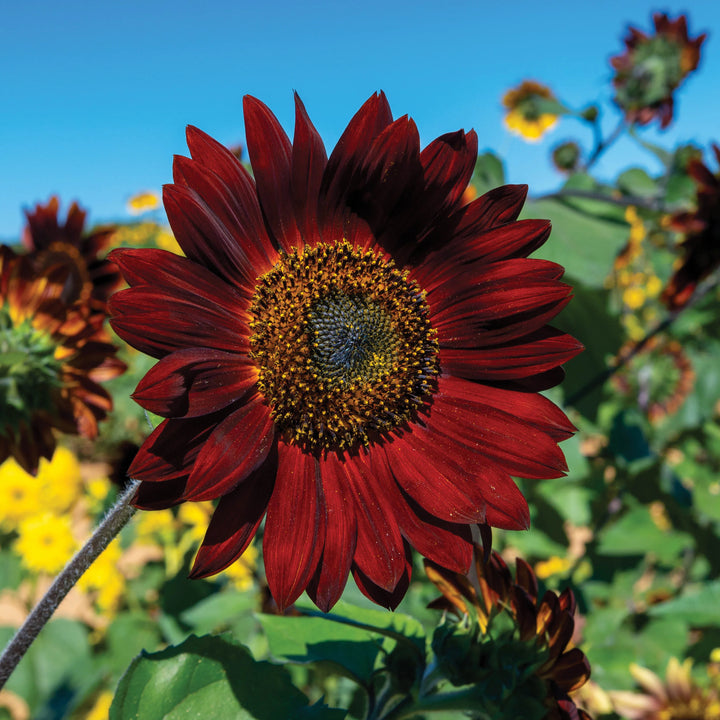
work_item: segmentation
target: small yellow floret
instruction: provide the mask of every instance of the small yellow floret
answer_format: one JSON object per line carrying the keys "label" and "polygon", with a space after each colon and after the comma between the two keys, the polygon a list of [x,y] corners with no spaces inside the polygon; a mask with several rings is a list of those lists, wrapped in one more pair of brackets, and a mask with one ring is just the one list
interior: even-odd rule
{"label": "small yellow floret", "polygon": [[114,695],[112,691],[102,691],[93,706],[85,716],[85,720],[107,720],[109,716],[109,711]]}
{"label": "small yellow floret", "polygon": [[644,289],[639,287],[630,287],[623,292],[623,301],[626,306],[635,311],[644,305],[646,298],[646,293]]}
{"label": "small yellow floret", "polygon": [[252,587],[254,579],[254,571],[257,565],[257,551],[253,545],[250,545],[240,558],[223,571],[224,573],[238,590],[245,591]]}
{"label": "small yellow floret", "polygon": [[82,480],[79,461],[71,451],[64,447],[57,447],[52,458],[49,462],[42,457],[39,464],[38,477],[42,487],[44,508],[60,513],[64,512],[74,504],[81,494]]}
{"label": "small yellow floret", "polygon": [[8,530],[16,529],[18,523],[26,518],[36,514],[42,506],[42,500],[41,485],[36,477],[30,475],[18,465],[14,458],[9,458],[0,467],[0,525]]}
{"label": "small yellow floret", "polygon": [[158,194],[153,191],[142,191],[131,197],[127,203],[127,209],[130,214],[135,215],[139,215],[155,209],[159,207],[160,202]]}
{"label": "small yellow floret", "polygon": [[79,545],[73,536],[69,517],[59,517],[50,513],[45,513],[23,520],[19,526],[19,536],[15,543],[15,550],[20,555],[23,565],[31,571],[52,574],[58,573],[77,550]]}
{"label": "small yellow floret", "polygon": [[557,556],[552,556],[547,560],[538,562],[535,566],[535,570],[536,576],[540,579],[546,579],[552,576],[564,573],[571,567],[572,563],[568,558],[564,558]]}

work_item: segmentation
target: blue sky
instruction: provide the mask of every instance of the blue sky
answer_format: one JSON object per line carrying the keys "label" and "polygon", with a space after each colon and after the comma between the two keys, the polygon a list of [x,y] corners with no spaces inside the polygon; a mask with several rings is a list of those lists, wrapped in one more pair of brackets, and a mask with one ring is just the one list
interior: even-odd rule
{"label": "blue sky", "polygon": [[[333,146],[350,117],[373,91],[384,89],[396,116],[408,113],[416,120],[424,144],[441,133],[461,128],[477,130],[481,149],[491,149],[503,156],[510,182],[527,182],[535,193],[554,188],[560,181],[547,161],[550,147],[567,136],[590,142],[586,127],[566,119],[539,145],[530,145],[504,131],[500,99],[506,90],[528,76],[546,83],[571,107],[600,101],[610,128],[618,117],[610,105],[609,56],[620,52],[627,23],[649,30],[653,10],[665,10],[673,17],[689,9],[691,36],[707,31],[700,69],[680,90],[675,124],[661,138],[664,145],[691,140],[704,145],[720,138],[720,35],[720,4],[715,0],[694,0],[690,7],[612,0],[599,4],[573,0],[487,2],[365,0],[361,2],[277,0],[273,3],[181,0],[142,1],[30,0],[4,4],[0,35],[0,240],[16,240],[23,223],[22,210],[58,192],[65,208],[74,199],[89,210],[92,223],[126,218],[125,203],[133,193],[171,181],[172,154],[185,154],[184,125],[195,124],[228,145],[243,142],[242,96],[248,92],[267,102],[291,135],[293,124],[293,89],[298,91],[329,149]],[[609,177],[642,158],[629,142],[618,144],[597,170]],[[662,135],[649,131],[649,140]]]}

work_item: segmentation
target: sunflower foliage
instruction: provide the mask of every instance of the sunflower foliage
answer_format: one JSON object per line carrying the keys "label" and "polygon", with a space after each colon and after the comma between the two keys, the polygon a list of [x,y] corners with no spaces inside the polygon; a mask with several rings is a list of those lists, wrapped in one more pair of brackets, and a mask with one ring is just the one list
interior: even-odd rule
{"label": "sunflower foliage", "polygon": [[[506,128],[524,141],[542,143],[558,173],[558,190],[540,197],[506,181],[504,161],[469,132],[448,133],[422,148],[412,119],[394,119],[382,92],[361,106],[335,148],[327,151],[299,97],[292,142],[268,107],[252,97],[245,100],[247,147],[228,149],[195,127],[188,130],[189,157],[177,157],[163,197],[145,189],[127,204],[132,220],[86,229],[84,209],[53,198],[27,210],[24,235],[0,253],[0,643],[4,645],[132,477],[140,482],[132,502],[141,510],[81,577],[0,692],[0,720],[205,717],[388,720],[472,717],[482,720],[720,718],[720,321],[720,147],[668,142],[664,133],[682,118],[682,93],[701,69],[706,40],[687,16],[656,13],[642,30],[633,23],[608,53],[608,85],[577,109],[562,99],[562,89],[530,77],[503,95]],[[621,143],[634,143],[647,160],[608,178],[597,173],[597,161],[619,154]]]}

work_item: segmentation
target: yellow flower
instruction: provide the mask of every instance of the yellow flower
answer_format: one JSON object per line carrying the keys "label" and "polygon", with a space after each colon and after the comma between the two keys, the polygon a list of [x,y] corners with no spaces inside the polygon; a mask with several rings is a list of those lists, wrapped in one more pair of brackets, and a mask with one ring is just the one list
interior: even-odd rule
{"label": "yellow flower", "polygon": [[646,293],[644,289],[636,286],[627,288],[623,293],[623,301],[626,306],[632,310],[637,310],[644,305],[646,298]]}
{"label": "yellow flower", "polygon": [[101,692],[94,705],[85,716],[85,720],[107,720],[109,716],[109,711],[113,698],[113,692],[105,690]]}
{"label": "yellow flower", "polygon": [[546,579],[554,575],[564,574],[571,566],[572,562],[568,559],[557,556],[553,556],[547,560],[538,562],[535,566],[535,574],[540,579]]}
{"label": "yellow flower", "polygon": [[89,499],[92,512],[98,512],[102,507],[110,492],[112,484],[108,477],[97,477],[88,481],[86,485],[86,492]]}
{"label": "yellow flower", "polygon": [[139,215],[155,209],[159,207],[160,201],[158,194],[153,191],[143,191],[136,194],[129,199],[127,203],[127,209],[130,214],[135,215]]}
{"label": "yellow flower", "polygon": [[49,462],[43,458],[40,459],[38,474],[38,479],[41,483],[43,496],[43,504],[45,508],[62,514],[71,507],[81,494],[82,480],[79,462],[76,457],[69,449],[60,446],[56,448],[52,458]]}
{"label": "yellow flower", "polygon": [[171,510],[167,509],[151,512],[141,513],[138,518],[135,527],[138,541],[156,541],[159,536],[164,537],[173,536],[175,528],[175,518]]}
{"label": "yellow flower", "polygon": [[118,562],[122,554],[119,539],[115,538],[81,577],[78,582],[79,588],[86,592],[97,591],[96,602],[101,611],[106,615],[116,609],[125,589],[125,579],[117,567]]}
{"label": "yellow flower", "polygon": [[534,81],[526,80],[517,87],[510,90],[504,95],[502,101],[507,111],[504,121],[507,128],[511,131],[532,142],[537,141],[558,122],[558,114],[544,110],[543,103],[556,100],[554,94],[545,86]]}
{"label": "yellow flower", "polygon": [[647,292],[648,297],[657,297],[662,289],[662,282],[659,277],[655,275],[650,275],[647,279],[645,286],[646,294]]}
{"label": "yellow flower", "polygon": [[15,550],[20,556],[24,566],[33,572],[55,574],[60,571],[78,548],[78,544],[73,536],[69,517],[59,517],[49,513],[27,518],[20,523],[19,530],[19,536],[15,543]]}
{"label": "yellow flower", "polygon": [[160,248],[179,255],[183,255],[183,252],[173,234],[165,229],[161,229],[158,233],[155,239],[155,244]]}
{"label": "yellow flower", "polygon": [[204,538],[208,523],[213,510],[213,503],[209,502],[189,503],[183,503],[178,510],[178,518],[185,524],[190,526],[190,533],[193,539],[200,541]]}
{"label": "yellow flower", "polygon": [[226,576],[237,589],[241,591],[246,591],[252,587],[254,579],[254,571],[257,565],[257,549],[251,544],[240,558],[223,571]]}
{"label": "yellow flower", "polygon": [[41,486],[37,479],[29,474],[19,466],[12,456],[0,465],[0,525],[7,530],[16,529],[18,523],[28,517],[35,515],[42,506],[42,499]]}

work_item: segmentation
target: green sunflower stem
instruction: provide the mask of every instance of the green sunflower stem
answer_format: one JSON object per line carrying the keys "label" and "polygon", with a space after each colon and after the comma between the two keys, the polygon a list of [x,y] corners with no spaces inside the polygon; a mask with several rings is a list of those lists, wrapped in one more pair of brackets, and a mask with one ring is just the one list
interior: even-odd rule
{"label": "green sunflower stem", "polygon": [[490,719],[489,715],[484,714],[478,700],[477,691],[474,687],[438,694],[415,699],[408,698],[398,704],[387,713],[380,716],[380,720],[407,720],[428,714],[430,715],[437,712],[460,711],[473,712],[473,717]]}
{"label": "green sunflower stem", "polygon": [[140,481],[132,481],[85,544],[68,563],[13,637],[0,656],[0,690],[2,688],[36,637],[77,581],[117,535],[135,513],[135,509],[130,503]]}

